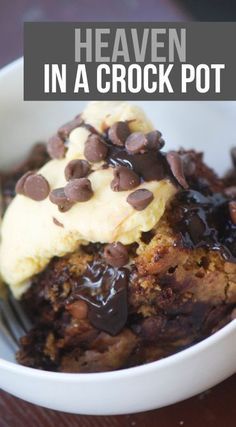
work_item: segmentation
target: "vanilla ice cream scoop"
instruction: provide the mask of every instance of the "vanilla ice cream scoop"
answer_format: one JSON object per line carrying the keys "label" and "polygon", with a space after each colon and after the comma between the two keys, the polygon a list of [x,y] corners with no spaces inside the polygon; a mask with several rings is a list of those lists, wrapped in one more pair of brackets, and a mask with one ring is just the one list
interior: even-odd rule
{"label": "vanilla ice cream scoop", "polygon": [[[17,195],[7,210],[3,219],[1,231],[0,262],[0,268],[3,279],[11,288],[15,296],[19,298],[27,288],[33,276],[42,271],[53,257],[57,256],[61,257],[76,250],[81,243],[93,242],[108,243],[119,241],[124,244],[130,244],[139,240],[142,232],[150,231],[158,222],[165,210],[166,205],[176,192],[176,188],[167,176],[160,180],[152,179],[142,182],[134,189],[119,191],[112,189],[111,183],[114,178],[114,166],[111,161],[104,169],[101,161],[91,165],[93,171],[88,175],[94,195],[87,201],[75,203],[67,212],[60,212],[57,206],[47,197],[43,200],[37,201],[23,195]],[[139,108],[122,102],[91,102],[82,115],[83,120],[99,132],[102,132],[118,121],[128,121],[131,132],[141,132],[146,133],[152,131],[153,127]],[[38,173],[46,179],[51,190],[64,187],[68,184],[65,175],[65,168],[72,159],[85,159],[84,151],[86,142],[91,132],[88,127],[80,126],[70,132],[68,143],[68,148],[64,158],[51,160],[42,167]],[[139,210],[127,202],[127,197],[135,191],[142,189],[148,190],[153,194],[153,199],[144,210]]]}

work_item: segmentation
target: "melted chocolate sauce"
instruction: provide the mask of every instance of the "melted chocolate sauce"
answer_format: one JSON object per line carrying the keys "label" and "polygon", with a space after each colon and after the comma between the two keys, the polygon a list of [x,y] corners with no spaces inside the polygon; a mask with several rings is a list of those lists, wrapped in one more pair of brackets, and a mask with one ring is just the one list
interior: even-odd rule
{"label": "melted chocolate sauce", "polygon": [[157,151],[149,151],[145,153],[141,154],[129,154],[125,148],[126,147],[115,146],[109,144],[109,150],[107,160],[108,165],[115,167],[120,165],[128,167],[133,170],[145,181],[157,180],[158,181],[163,179],[167,177],[174,178],[171,172],[164,153]]}
{"label": "melted chocolate sauce", "polygon": [[75,283],[74,293],[80,298],[87,302],[89,310],[89,319],[92,325],[98,329],[105,331],[113,335],[118,334],[124,326],[127,320],[127,313],[128,315],[127,301],[128,270],[124,268],[118,269],[112,267],[97,259],[90,263],[89,263],[85,272]]}
{"label": "melted chocolate sauce", "polygon": [[171,220],[174,230],[181,235],[181,239],[184,246],[188,248],[195,248],[204,247],[215,251],[219,251],[224,259],[232,262],[236,262],[236,227],[232,222],[229,215],[228,200],[226,197],[218,193],[206,196],[195,190],[190,190],[186,191],[182,191],[176,195],[173,205],[173,211]]}

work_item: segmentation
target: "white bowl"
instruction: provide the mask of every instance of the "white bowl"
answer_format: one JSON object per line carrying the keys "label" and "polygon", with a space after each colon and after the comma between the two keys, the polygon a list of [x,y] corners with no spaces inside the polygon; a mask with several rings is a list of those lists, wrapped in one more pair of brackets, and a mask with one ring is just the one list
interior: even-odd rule
{"label": "white bowl", "polygon": [[[149,410],[171,404],[197,394],[227,378],[236,371],[236,320],[232,322],[209,338],[177,354],[146,365],[114,372],[90,374],[69,374],[45,372],[17,365],[14,360],[14,354],[7,349],[3,337],[0,337],[0,387],[12,394],[33,403],[49,408],[73,413],[105,415],[130,413]],[[205,102],[142,102],[142,106],[158,128],[162,131],[168,143],[167,148],[183,146],[196,148],[205,151],[207,162],[222,174],[229,164],[229,147],[235,144],[235,128],[236,108],[235,103]],[[0,167],[7,167],[10,163],[23,158],[30,145],[39,140],[44,140],[60,125],[82,110],[85,102],[23,102],[22,87],[22,59],[8,66],[0,72],[0,91],[1,95],[0,112],[1,152]]]}

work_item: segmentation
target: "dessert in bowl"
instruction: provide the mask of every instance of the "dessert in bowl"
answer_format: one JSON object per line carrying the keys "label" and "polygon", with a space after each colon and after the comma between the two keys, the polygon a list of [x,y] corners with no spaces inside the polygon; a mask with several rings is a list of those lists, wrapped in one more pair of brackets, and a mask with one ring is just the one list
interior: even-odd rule
{"label": "dessert in bowl", "polygon": [[[14,178],[7,173],[2,175],[4,209],[9,205],[3,218],[0,261],[2,277],[10,287],[16,298],[20,298],[35,326],[22,340],[17,359],[22,366],[3,363],[4,374],[16,372],[20,375],[32,376],[55,387],[57,381],[70,384],[70,403],[61,389],[56,391],[56,403],[45,403],[45,396],[33,401],[59,409],[89,413],[118,413],[147,409],[175,401],[177,394],[180,399],[213,384],[233,372],[233,351],[228,340],[235,338],[235,291],[234,236],[235,230],[233,182],[220,179],[203,161],[202,155],[192,150],[165,151],[162,135],[154,129],[141,109],[125,103],[105,103],[90,103],[81,114],[58,130],[48,143],[47,153],[43,146],[38,146],[28,165],[24,163],[21,175],[17,170],[16,190],[17,196],[9,203],[9,181],[14,194]],[[202,366],[203,360],[208,363],[214,353],[214,367],[208,367],[203,381],[195,380],[195,387],[183,384],[176,395],[170,383],[179,381],[179,364],[182,364],[182,375],[187,379],[190,371]],[[91,394],[77,400],[71,396],[77,387],[84,387]],[[127,396],[130,392],[133,397],[132,402],[117,401],[117,396]],[[112,401],[111,407],[104,410],[103,400],[105,396]],[[91,391],[92,383],[99,390],[100,398]],[[217,374],[224,358],[224,373]],[[149,394],[143,403],[139,396]],[[215,351],[218,342],[222,352]],[[195,344],[207,337],[212,336],[201,343]]]}

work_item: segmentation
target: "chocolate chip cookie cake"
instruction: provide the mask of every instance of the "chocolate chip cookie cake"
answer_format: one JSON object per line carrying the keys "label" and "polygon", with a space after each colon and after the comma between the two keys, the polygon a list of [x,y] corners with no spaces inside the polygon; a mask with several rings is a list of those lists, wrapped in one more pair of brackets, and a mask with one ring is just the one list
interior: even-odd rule
{"label": "chocolate chip cookie cake", "polygon": [[[22,305],[32,321],[33,327],[21,340],[17,359],[20,364],[40,369],[64,372],[96,372],[122,369],[158,360],[188,347],[204,339],[236,317],[236,168],[221,179],[204,163],[202,154],[193,150],[166,151],[161,133],[155,129],[140,109],[124,102],[91,102],[85,111],[63,126],[48,141],[47,148],[42,144],[36,145],[28,160],[20,168],[1,175],[1,208],[3,216],[1,227],[0,268],[2,278]],[[232,155],[236,166],[236,153],[233,149]]]}

